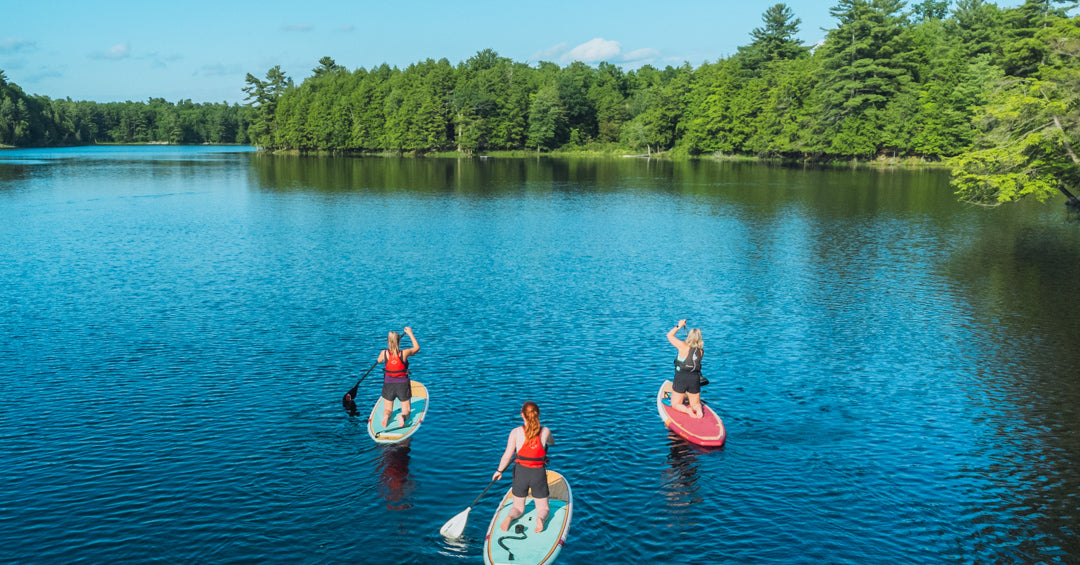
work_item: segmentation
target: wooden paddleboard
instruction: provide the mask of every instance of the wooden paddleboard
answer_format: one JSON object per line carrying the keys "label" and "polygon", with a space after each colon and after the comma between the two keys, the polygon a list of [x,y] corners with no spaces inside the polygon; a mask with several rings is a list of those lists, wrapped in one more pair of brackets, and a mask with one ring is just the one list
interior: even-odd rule
{"label": "wooden paddleboard", "polygon": [[569,484],[561,474],[548,469],[547,478],[549,489],[549,518],[542,532],[536,533],[536,512],[535,503],[531,495],[526,498],[524,514],[510,525],[509,531],[504,531],[499,527],[511,511],[513,500],[512,490],[508,490],[500,502],[485,536],[483,552],[485,565],[537,565],[554,563],[567,537],[572,516],[572,492]]}
{"label": "wooden paddleboard", "polygon": [[386,427],[381,426],[382,413],[384,400],[381,396],[375,403],[368,420],[368,432],[371,438],[378,443],[396,443],[404,440],[414,434],[422,423],[428,407],[428,392],[425,386],[417,381],[411,380],[411,409],[410,416],[403,426],[399,426],[396,420],[401,411],[401,404],[399,399],[394,400],[393,409]]}
{"label": "wooden paddleboard", "polygon": [[703,418],[693,418],[688,414],[675,410],[671,405],[672,383],[669,379],[663,383],[658,392],[657,399],[657,407],[660,418],[664,421],[665,426],[690,442],[701,446],[712,447],[722,446],[726,438],[726,431],[722,421],[716,413],[707,405],[703,404]]}

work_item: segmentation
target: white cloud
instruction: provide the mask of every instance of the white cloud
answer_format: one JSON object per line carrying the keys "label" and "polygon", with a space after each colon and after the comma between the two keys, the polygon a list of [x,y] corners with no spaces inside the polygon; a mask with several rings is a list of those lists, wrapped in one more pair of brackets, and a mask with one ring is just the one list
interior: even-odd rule
{"label": "white cloud", "polygon": [[626,53],[622,57],[622,61],[644,64],[650,63],[658,58],[660,54],[658,50],[651,48],[642,48]]}
{"label": "white cloud", "polygon": [[313,30],[314,26],[307,24],[292,24],[290,25],[286,25],[281,28],[285,31],[296,32],[308,32]]}
{"label": "white cloud", "polygon": [[578,61],[589,63],[611,60],[618,56],[621,52],[621,44],[616,41],[612,41],[601,38],[595,38],[574,48],[562,56],[563,62]]}
{"label": "white cloud", "polygon": [[355,26],[351,24],[346,24],[339,27],[338,31],[346,33],[351,33],[355,31]]}
{"label": "white cloud", "polygon": [[531,60],[538,61],[550,61],[559,57],[567,51],[568,43],[562,42],[553,46],[535,53],[530,58]]}
{"label": "white cloud", "polygon": [[127,41],[123,43],[117,44],[103,52],[96,52],[90,55],[91,58],[117,60],[126,58],[130,56],[130,45]]}

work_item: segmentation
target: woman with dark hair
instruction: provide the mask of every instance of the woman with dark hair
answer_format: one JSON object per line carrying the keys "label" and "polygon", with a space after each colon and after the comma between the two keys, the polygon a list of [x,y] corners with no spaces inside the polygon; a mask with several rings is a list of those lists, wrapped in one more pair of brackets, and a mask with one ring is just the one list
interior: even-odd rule
{"label": "woman with dark hair", "polygon": [[384,363],[384,382],[381,396],[384,401],[381,423],[382,427],[387,428],[389,417],[393,410],[393,402],[395,398],[400,399],[401,407],[401,412],[398,418],[399,426],[403,426],[407,422],[411,412],[411,387],[410,374],[408,368],[408,358],[417,353],[420,349],[419,344],[413,333],[411,327],[405,326],[404,331],[410,338],[412,345],[409,349],[400,349],[400,335],[393,331],[389,332],[387,342],[388,348],[380,352],[377,362]]}
{"label": "woman with dark hair", "polygon": [[523,425],[512,430],[509,435],[506,448],[496,472],[493,476],[493,481],[498,481],[513,458],[515,463],[512,478],[512,488],[513,501],[510,513],[500,526],[503,531],[508,531],[511,523],[523,515],[526,497],[531,493],[535,503],[537,512],[536,532],[542,532],[549,515],[549,495],[546,466],[547,460],[547,447],[553,444],[553,438],[550,430],[540,425],[538,404],[527,400],[521,410]]}
{"label": "woman with dark hair", "polygon": [[[681,319],[667,334],[668,341],[677,348],[678,353],[675,362],[676,372],[672,383],[671,408],[688,414],[694,418],[703,418],[703,412],[700,398],[701,382],[701,359],[703,355],[703,342],[700,329],[690,329],[685,342],[676,337],[677,332],[686,325],[686,319]],[[689,406],[684,405],[684,397],[689,398]]]}

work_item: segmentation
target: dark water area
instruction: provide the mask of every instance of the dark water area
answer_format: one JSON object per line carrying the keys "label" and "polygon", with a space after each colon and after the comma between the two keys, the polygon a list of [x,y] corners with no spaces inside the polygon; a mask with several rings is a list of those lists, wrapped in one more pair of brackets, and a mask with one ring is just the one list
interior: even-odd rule
{"label": "dark water area", "polygon": [[[491,478],[523,400],[535,400],[556,439],[550,464],[573,485],[574,517],[560,563],[1080,563],[1080,224],[1069,221],[1061,203],[976,207],[956,203],[944,171],[809,170],[704,161],[680,163],[639,160],[305,158],[262,155],[236,148],[112,147],[0,151],[0,563],[479,563],[485,528],[508,478],[472,509],[463,540],[448,542],[438,528],[472,502]],[[411,324],[423,346],[411,369],[432,395],[427,420],[407,443],[385,448],[368,438],[363,417],[348,417],[339,401],[385,346],[385,332]],[[729,438],[721,449],[699,449],[666,432],[655,410],[655,391],[671,374],[674,351],[663,335],[681,317],[704,334],[705,399],[724,418]],[[378,374],[361,384],[357,402],[365,415],[380,394]]]}

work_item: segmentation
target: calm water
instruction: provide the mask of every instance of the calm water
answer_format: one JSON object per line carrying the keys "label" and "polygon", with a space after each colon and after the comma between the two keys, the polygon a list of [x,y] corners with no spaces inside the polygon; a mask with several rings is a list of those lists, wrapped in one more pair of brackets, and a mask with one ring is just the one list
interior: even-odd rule
{"label": "calm water", "polygon": [[[573,484],[576,509],[561,563],[1080,563],[1080,225],[1067,221],[1060,203],[981,208],[956,204],[942,172],[815,171],[705,162],[278,158],[222,148],[93,148],[0,152],[0,563],[479,563],[484,529],[507,479],[473,509],[463,541],[447,544],[437,529],[473,501],[490,479],[523,400],[535,399],[557,439],[550,464]],[[388,330],[412,324],[423,347],[412,368],[433,396],[426,424],[405,446],[381,448],[340,407],[340,398],[373,362]],[[706,399],[723,415],[730,435],[724,449],[703,452],[668,434],[655,413],[654,393],[673,367],[665,332],[683,316],[705,336]],[[366,410],[380,394],[377,378],[362,384],[359,403]]]}

